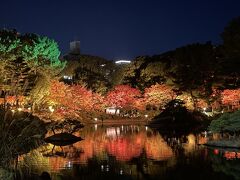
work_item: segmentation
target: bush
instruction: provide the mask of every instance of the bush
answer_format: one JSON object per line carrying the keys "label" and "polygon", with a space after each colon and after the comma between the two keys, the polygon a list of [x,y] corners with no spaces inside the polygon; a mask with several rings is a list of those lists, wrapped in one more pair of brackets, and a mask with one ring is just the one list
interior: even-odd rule
{"label": "bush", "polygon": [[209,127],[209,131],[210,130],[214,132],[221,133],[226,132],[230,132],[235,133],[240,131],[240,111],[237,111],[233,113],[226,113],[222,115],[222,116],[217,119],[212,121]]}

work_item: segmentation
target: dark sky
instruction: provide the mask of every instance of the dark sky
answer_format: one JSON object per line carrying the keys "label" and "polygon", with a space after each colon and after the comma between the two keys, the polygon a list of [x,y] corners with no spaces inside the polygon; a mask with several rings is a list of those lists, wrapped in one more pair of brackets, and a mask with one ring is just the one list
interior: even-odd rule
{"label": "dark sky", "polygon": [[190,43],[211,41],[215,43],[220,43],[221,41],[219,34],[223,31],[224,26],[234,17],[240,16],[240,0],[162,0],[2,0],[0,14],[0,27],[13,28],[17,29],[20,33],[33,32],[41,35],[45,35],[56,40],[59,44],[60,48],[63,53],[67,52],[69,48],[69,42],[73,40],[81,40],[81,53],[101,56],[110,59],[131,59],[140,55],[149,55],[158,54]]}

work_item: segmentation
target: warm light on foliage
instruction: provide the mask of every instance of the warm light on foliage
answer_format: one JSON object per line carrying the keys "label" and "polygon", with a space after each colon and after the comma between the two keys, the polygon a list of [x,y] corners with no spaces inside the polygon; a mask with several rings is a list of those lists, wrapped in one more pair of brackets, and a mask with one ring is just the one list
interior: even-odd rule
{"label": "warm light on foliage", "polygon": [[[64,150],[66,157],[57,156],[49,159],[52,166],[57,168],[54,170],[59,170],[59,163],[64,164],[69,161],[74,161],[81,164],[87,164],[88,160],[94,157],[97,157],[102,160],[107,158],[107,154],[115,157],[119,161],[125,162],[141,156],[144,150],[147,157],[153,160],[166,160],[170,158],[174,155],[172,150],[166,142],[159,133],[151,133],[153,132],[146,133],[145,128],[139,130],[139,132],[134,131],[134,127],[124,127],[124,129],[129,132],[120,131],[117,133],[119,127],[112,127],[111,130],[114,134],[114,136],[108,136],[107,133],[109,129],[101,128],[97,129],[97,131],[93,131],[90,127],[85,129],[80,133],[75,134],[78,136],[83,136],[84,140],[76,143],[70,146],[65,146],[61,148],[56,146],[53,152],[60,151]],[[49,153],[52,153],[52,147],[48,147]],[[82,152],[80,156],[77,155],[80,149]],[[72,158],[76,157],[78,158]]]}
{"label": "warm light on foliage", "polygon": [[90,110],[92,108],[93,102],[92,96],[92,92],[86,89],[86,88],[79,85],[74,85],[69,87],[69,94],[72,98],[70,99],[72,99],[71,103],[74,104],[75,108],[75,109],[84,110]]}
{"label": "warm light on foliage", "polygon": [[161,106],[161,107],[165,105],[170,101],[176,98],[176,94],[172,89],[171,87],[163,84],[155,84],[150,87],[145,89],[144,97],[147,104],[153,105],[156,106]]}
{"label": "warm light on foliage", "polygon": [[92,96],[92,106],[93,110],[95,110],[102,111],[105,107],[104,97],[100,94],[98,93],[93,93]]}
{"label": "warm light on foliage", "polygon": [[196,107],[200,109],[207,108],[208,106],[207,102],[203,99],[197,99],[196,106]]}
{"label": "warm light on foliage", "polygon": [[240,96],[240,89],[231,90],[227,89],[223,91],[221,95],[222,97],[222,103],[225,105],[231,105],[235,107],[236,108],[240,107],[239,106]]}
{"label": "warm light on foliage", "polygon": [[103,98],[100,94],[94,93],[91,91],[82,86],[78,85],[72,85],[72,86],[64,84],[63,82],[56,81],[52,81],[50,90],[48,98],[48,104],[56,107],[56,112],[62,115],[72,114],[76,113],[81,110],[88,111],[100,110],[103,106]]}
{"label": "warm light on foliage", "polygon": [[179,99],[183,101],[184,103],[184,105],[187,109],[192,110],[194,109],[194,107],[192,99],[190,94],[188,93],[184,93],[182,94],[178,96],[177,95],[177,99]]}
{"label": "warm light on foliage", "polygon": [[68,85],[67,85],[62,82],[60,82],[55,80],[51,82],[51,84],[48,100],[50,105],[58,106],[59,105],[64,105],[65,103],[68,99]]}
{"label": "warm light on foliage", "polygon": [[[16,104],[18,100],[18,104],[21,105],[23,102],[24,104],[25,97],[23,96],[7,96],[6,99],[6,103],[10,104],[11,105],[16,105]],[[0,104],[3,104],[4,102],[4,98],[0,98]]]}
{"label": "warm light on foliage", "polygon": [[108,106],[118,107],[125,108],[132,107],[137,98],[141,96],[141,94],[139,90],[135,88],[133,88],[127,85],[117,85],[112,91],[108,92],[108,93],[106,97],[106,101]]}
{"label": "warm light on foliage", "polygon": [[143,98],[138,98],[134,101],[133,105],[133,109],[134,108],[141,111],[145,110],[146,106],[145,99]]}

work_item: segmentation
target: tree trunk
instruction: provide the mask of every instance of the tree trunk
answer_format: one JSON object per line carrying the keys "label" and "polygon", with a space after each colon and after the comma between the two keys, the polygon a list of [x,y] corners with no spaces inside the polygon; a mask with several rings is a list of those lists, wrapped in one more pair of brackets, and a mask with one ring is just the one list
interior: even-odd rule
{"label": "tree trunk", "polygon": [[31,113],[33,114],[35,111],[35,104],[36,106],[35,102],[33,102],[31,108]]}
{"label": "tree trunk", "polygon": [[195,111],[197,107],[196,104],[195,97],[194,97],[191,89],[190,93],[193,104],[194,109]]}

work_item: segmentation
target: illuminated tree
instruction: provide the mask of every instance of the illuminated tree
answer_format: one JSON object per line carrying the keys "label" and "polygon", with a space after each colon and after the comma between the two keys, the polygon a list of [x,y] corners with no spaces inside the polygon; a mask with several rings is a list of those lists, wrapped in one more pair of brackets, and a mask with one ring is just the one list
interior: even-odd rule
{"label": "illuminated tree", "polygon": [[135,88],[133,88],[127,85],[117,85],[112,91],[108,92],[107,96],[106,97],[107,105],[109,106],[123,108],[127,108],[132,107],[137,98],[141,96],[141,94],[139,90]]}
{"label": "illuminated tree", "polygon": [[2,30],[0,33],[0,63],[1,81],[2,89],[5,93],[5,95],[14,95],[18,97],[20,95],[28,95],[34,86],[43,78],[47,80],[56,75],[61,71],[65,64],[59,60],[60,51],[59,51],[57,43],[49,38],[33,34],[28,34],[22,35],[14,30],[11,31],[7,30]]}
{"label": "illuminated tree", "polygon": [[146,109],[146,103],[144,98],[139,98],[135,99],[132,106],[133,106],[133,108],[138,110],[143,111]]}
{"label": "illuminated tree", "polygon": [[194,108],[193,102],[190,94],[185,92],[184,92],[180,95],[178,95],[176,99],[179,99],[183,101],[184,102],[184,106],[189,110],[193,110]]}
{"label": "illuminated tree", "polygon": [[[12,106],[15,105],[15,104],[17,100],[19,105],[23,105],[25,102],[26,98],[23,96],[17,96],[19,97],[15,96],[7,96],[5,99],[6,102],[5,103],[12,105]],[[3,104],[4,102],[4,99],[2,98],[0,98],[0,104]]]}
{"label": "illuminated tree", "polygon": [[72,85],[74,86],[70,86],[69,91],[70,89],[70,96],[72,97],[71,99],[71,103],[74,104],[75,108],[79,110],[91,110],[93,106],[93,99],[92,92],[86,89],[86,88],[79,85]]}
{"label": "illuminated tree", "polygon": [[103,111],[106,105],[104,99],[104,97],[99,93],[92,93],[92,110],[99,111]]}
{"label": "illuminated tree", "polygon": [[211,106],[213,111],[215,110],[219,110],[218,111],[222,109],[221,95],[222,91],[221,89],[220,91],[220,89],[216,87],[212,87],[212,93],[209,99],[210,105]]}
{"label": "illuminated tree", "polygon": [[203,109],[208,107],[208,106],[207,102],[203,99],[197,99],[196,103],[196,107],[200,109]]}
{"label": "illuminated tree", "polygon": [[194,103],[190,94],[185,92],[184,93],[178,96],[177,95],[177,99],[179,99],[183,101],[184,102],[184,106],[189,110],[194,110],[194,108],[202,109],[207,108],[208,106],[208,105],[205,99],[200,98],[196,98],[195,101],[195,107],[194,107]]}
{"label": "illuminated tree", "polygon": [[46,97],[48,96],[51,86],[52,81],[48,78],[46,76],[42,76],[38,75],[40,76],[38,77],[35,84],[31,90],[29,96],[29,102],[32,106],[32,111],[34,112],[36,110],[35,108],[39,109],[46,101]]}
{"label": "illuminated tree", "polygon": [[146,88],[145,91],[144,96],[146,104],[147,104],[158,107],[162,107],[168,103],[170,101],[176,98],[176,94],[172,89],[171,87],[163,84],[154,84],[156,85],[152,85],[150,88]]}
{"label": "illuminated tree", "polygon": [[100,94],[94,93],[91,91],[82,86],[78,85],[68,85],[63,83],[56,80],[52,80],[50,88],[49,93],[47,97],[44,101],[46,102],[45,105],[53,106],[55,110],[55,112],[59,114],[59,116],[70,116],[72,117],[77,116],[77,117],[87,112],[102,111],[104,108],[104,103],[103,98]]}
{"label": "illuminated tree", "polygon": [[50,91],[48,98],[48,104],[55,107],[57,111],[62,112],[71,112],[86,109],[90,109],[91,107],[91,92],[84,88],[78,85],[70,86],[58,81],[52,81]]}
{"label": "illuminated tree", "polygon": [[222,104],[224,105],[231,106],[229,105],[234,106],[237,108],[239,107],[240,95],[240,88],[238,89],[234,89],[232,90],[228,89],[224,90],[221,94],[222,98]]}
{"label": "illuminated tree", "polygon": [[50,90],[49,92],[48,101],[49,105],[57,107],[60,106],[66,106],[68,101],[71,100],[71,97],[69,93],[70,92],[69,88],[70,87],[62,82],[56,81],[58,80],[54,80],[52,81],[51,82]]}

